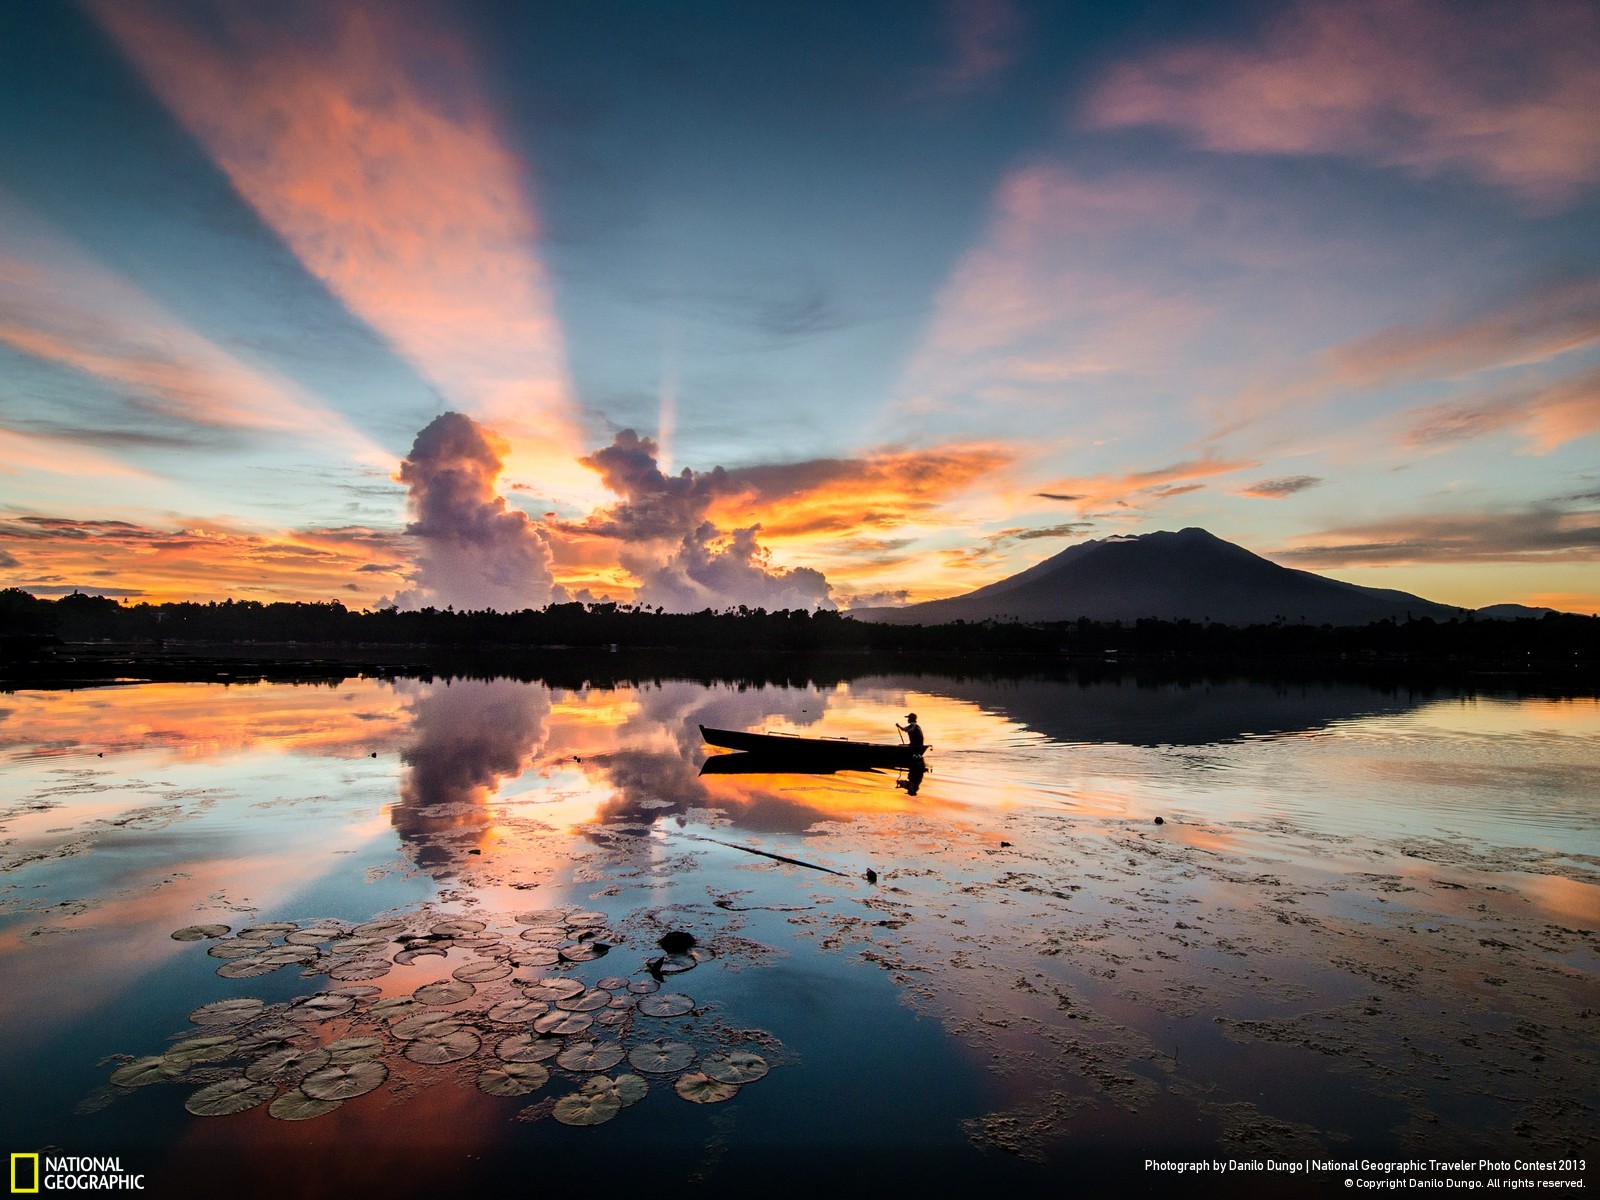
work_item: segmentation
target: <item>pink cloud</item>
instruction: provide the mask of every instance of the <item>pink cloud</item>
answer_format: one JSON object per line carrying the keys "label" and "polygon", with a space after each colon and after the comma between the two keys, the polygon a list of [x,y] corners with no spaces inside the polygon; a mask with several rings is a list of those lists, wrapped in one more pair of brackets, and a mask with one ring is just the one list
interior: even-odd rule
{"label": "pink cloud", "polygon": [[1412,449],[1436,449],[1508,429],[1520,430],[1537,453],[1545,453],[1575,439],[1600,432],[1600,368],[1577,374],[1554,385],[1505,395],[1430,406],[1418,412],[1402,436],[1403,444]]}
{"label": "pink cloud", "polygon": [[966,92],[998,76],[1013,63],[1021,49],[1025,24],[1023,14],[1011,0],[946,0],[946,22],[954,54],[953,61],[934,75],[933,88],[941,92]]}
{"label": "pink cloud", "polygon": [[544,267],[534,249],[538,231],[521,161],[507,146],[478,84],[476,65],[465,45],[432,20],[432,7],[379,5],[362,0],[230,7],[206,21],[137,0],[91,0],[91,9],[167,106],[206,147],[235,187],[317,278],[442,390],[452,404],[489,420],[502,432],[553,448],[548,461],[570,463],[579,448],[564,352]]}
{"label": "pink cloud", "polygon": [[1089,102],[1088,120],[1101,128],[1160,124],[1180,130],[1204,148],[1229,152],[1346,155],[1428,176],[1456,170],[1543,204],[1563,204],[1600,178],[1600,140],[1594,114],[1600,110],[1600,9],[1585,0],[1529,0],[1509,10],[1433,0],[1304,0],[1270,22],[1254,45],[1190,44],[1116,67]]}

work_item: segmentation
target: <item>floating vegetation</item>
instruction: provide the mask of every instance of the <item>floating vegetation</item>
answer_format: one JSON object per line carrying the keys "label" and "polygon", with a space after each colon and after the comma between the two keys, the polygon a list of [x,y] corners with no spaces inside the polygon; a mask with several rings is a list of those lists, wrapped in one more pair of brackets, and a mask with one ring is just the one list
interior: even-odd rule
{"label": "floating vegetation", "polygon": [[714,1080],[727,1084],[740,1085],[754,1082],[766,1076],[769,1070],[769,1064],[761,1055],[747,1051],[732,1051],[707,1057],[701,1065],[702,1073]]}
{"label": "floating vegetation", "polygon": [[254,1061],[245,1068],[245,1078],[254,1081],[297,1081],[308,1074],[325,1066],[330,1062],[331,1056],[327,1049],[319,1048],[308,1050],[290,1046],[272,1052]]}
{"label": "floating vegetation", "polygon": [[202,1006],[189,1013],[190,1022],[199,1025],[241,1024],[256,1018],[265,1008],[265,1001],[251,998],[238,998],[219,1001]]}
{"label": "floating vegetation", "polygon": [[557,1064],[568,1070],[580,1072],[606,1071],[615,1066],[623,1060],[625,1052],[619,1042],[602,1042],[580,1041],[571,1043],[556,1057]]}
{"label": "floating vegetation", "polygon": [[223,937],[231,930],[228,925],[209,924],[207,925],[191,925],[175,931],[170,935],[173,940],[182,941],[198,941]]}
{"label": "floating vegetation", "polygon": [[591,1091],[578,1091],[562,1097],[554,1104],[551,1114],[557,1121],[570,1126],[592,1126],[602,1124],[616,1116],[624,1105],[616,1089],[598,1088]]}
{"label": "floating vegetation", "polygon": [[341,1038],[325,1046],[333,1063],[342,1065],[379,1058],[384,1050],[385,1042],[381,1038],[369,1036],[352,1036]]}
{"label": "floating vegetation", "polygon": [[354,1061],[336,1062],[307,1075],[300,1083],[300,1089],[309,1096],[323,1101],[343,1101],[363,1095],[376,1089],[388,1078],[388,1067],[372,1058]]}
{"label": "floating vegetation", "polygon": [[518,1033],[502,1039],[495,1048],[496,1057],[508,1062],[541,1062],[556,1057],[565,1045],[559,1038],[546,1038],[536,1034]]}
{"label": "floating vegetation", "polygon": [[504,1001],[488,1010],[489,1020],[505,1024],[517,1024],[535,1021],[550,1011],[550,1005],[540,1000],[524,999]]}
{"label": "floating vegetation", "polygon": [[307,1095],[298,1088],[284,1093],[275,1098],[268,1108],[268,1114],[276,1119],[294,1121],[311,1119],[324,1115],[341,1107],[341,1101],[317,1099]]}
{"label": "floating vegetation", "polygon": [[693,1103],[702,1104],[718,1103],[730,1099],[740,1091],[739,1086],[714,1079],[700,1071],[680,1076],[675,1083],[674,1087],[679,1096]]}
{"label": "floating vegetation", "polygon": [[544,977],[536,980],[524,988],[524,994],[531,998],[554,1002],[581,994],[586,990],[580,981],[567,977]]}
{"label": "floating vegetation", "polygon": [[634,1046],[627,1054],[629,1063],[637,1070],[650,1074],[675,1074],[686,1069],[693,1064],[696,1054],[694,1047],[686,1043],[658,1040]]}
{"label": "floating vegetation", "polygon": [[169,1081],[182,1074],[186,1066],[163,1055],[144,1057],[120,1066],[110,1074],[109,1081],[116,1086],[132,1088]]}
{"label": "floating vegetation", "polygon": [[582,1032],[593,1024],[593,1018],[588,1014],[556,1010],[544,1014],[533,1022],[535,1028],[539,1033],[565,1036]]}
{"label": "floating vegetation", "polygon": [[432,1006],[443,1006],[456,1004],[472,996],[476,990],[472,984],[458,979],[436,981],[413,990],[412,996],[420,1003]]}
{"label": "floating vegetation", "polygon": [[477,1077],[477,1085],[483,1092],[498,1096],[518,1096],[528,1094],[545,1085],[551,1076],[549,1070],[537,1062],[510,1062],[484,1068]]}
{"label": "floating vegetation", "polygon": [[257,1106],[273,1097],[276,1089],[271,1083],[255,1082],[241,1077],[217,1081],[193,1093],[185,1102],[185,1109],[197,1116],[224,1116],[246,1111]]}
{"label": "floating vegetation", "polygon": [[637,1005],[638,1011],[647,1016],[659,1018],[668,1018],[688,1014],[694,1010],[694,1000],[687,995],[680,993],[654,993],[640,998]]}
{"label": "floating vegetation", "polygon": [[[222,1116],[267,1104],[270,1117],[288,1121],[312,1120],[385,1085],[396,1055],[427,1068],[478,1059],[458,1075],[488,1095],[513,1098],[536,1092],[561,1071],[578,1089],[532,1109],[575,1127],[600,1124],[649,1094],[648,1077],[672,1081],[679,1094],[699,1104],[723,1101],[768,1072],[768,1062],[759,1055],[704,1044],[695,1037],[695,1000],[684,993],[660,991],[659,975],[686,970],[712,957],[687,934],[672,939],[669,952],[642,964],[650,977],[609,974],[590,987],[575,975],[537,972],[599,958],[621,939],[608,929],[605,913],[548,910],[517,913],[522,942],[507,942],[508,931],[475,919],[419,914],[351,925],[334,919],[256,924],[231,935],[225,925],[195,925],[173,932],[175,941],[205,942],[220,977],[247,978],[298,965],[303,976],[326,975],[340,984],[273,1006],[255,998],[224,999],[194,1009],[188,1020],[204,1030],[158,1053],[121,1062],[110,1071],[109,1084],[123,1090],[186,1079],[199,1087],[184,1103],[195,1116]],[[449,974],[396,996],[368,983],[418,960],[467,955]],[[678,1039],[634,1037],[638,1017],[690,1017]],[[399,1093],[416,1085],[414,1074],[402,1073]]]}
{"label": "floating vegetation", "polygon": [[584,1080],[580,1085],[579,1091],[584,1094],[609,1094],[615,1096],[624,1107],[637,1103],[647,1095],[649,1090],[648,1083],[640,1076],[626,1073],[614,1078],[602,1075],[592,1076]]}
{"label": "floating vegetation", "polygon": [[479,1034],[458,1022],[456,1028],[446,1031],[437,1031],[424,1038],[419,1038],[408,1043],[404,1051],[406,1057],[418,1063],[436,1065],[457,1061],[468,1057],[477,1052],[481,1045]]}
{"label": "floating vegetation", "polygon": [[564,1011],[579,1012],[591,1012],[608,1007],[612,995],[606,990],[595,988],[556,1001],[555,1007]]}

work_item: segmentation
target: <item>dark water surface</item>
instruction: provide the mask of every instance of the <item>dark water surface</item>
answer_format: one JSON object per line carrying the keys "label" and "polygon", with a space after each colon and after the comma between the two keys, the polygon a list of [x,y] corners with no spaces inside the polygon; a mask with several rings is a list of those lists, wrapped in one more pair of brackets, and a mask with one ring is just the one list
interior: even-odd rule
{"label": "dark water surface", "polygon": [[[953,1194],[978,1188],[1177,1192],[1145,1159],[1296,1162],[1407,1157],[1595,1157],[1600,987],[1600,702],[1229,680],[1186,685],[870,676],[820,688],[667,682],[573,689],[513,680],[358,680],[330,686],[166,684],[0,696],[0,1124],[10,1151],[120,1157],[154,1195],[456,1195],[475,1191],[648,1188],[664,1194],[745,1194],[820,1187]],[[698,724],[888,741],[913,709],[935,745],[921,784],[890,772],[705,774]],[[547,979],[567,978],[581,1031],[539,1039],[547,1081],[526,1067],[505,1096],[507,1040],[559,1008]],[[735,1060],[767,1075],[693,1104],[700,1067],[726,1074]],[[1344,1172],[1312,1168],[1307,1182],[1274,1174],[1264,1194],[1343,1192]],[[670,931],[693,934],[696,953],[666,960],[658,988],[648,965]],[[240,1092],[238,1113],[192,1115],[218,1094]],[[642,1001],[687,995],[688,1012],[655,1017]],[[244,997],[263,1003],[229,1015],[202,1006]],[[648,1063],[661,1040],[687,1064]],[[579,1108],[604,1123],[563,1124]]]}

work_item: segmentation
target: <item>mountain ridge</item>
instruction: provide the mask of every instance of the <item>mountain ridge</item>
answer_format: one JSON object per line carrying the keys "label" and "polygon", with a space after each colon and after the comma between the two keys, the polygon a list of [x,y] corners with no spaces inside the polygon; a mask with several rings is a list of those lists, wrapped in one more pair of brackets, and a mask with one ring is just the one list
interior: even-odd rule
{"label": "mountain ridge", "polygon": [[939,624],[962,620],[1072,621],[1084,617],[1099,621],[1153,619],[1209,621],[1232,625],[1287,623],[1363,625],[1383,620],[1462,618],[1472,612],[1393,589],[1371,588],[1280,565],[1197,527],[1111,537],[1079,543],[1018,573],[959,596],[893,608],[853,609],[849,614],[861,620],[897,624]]}

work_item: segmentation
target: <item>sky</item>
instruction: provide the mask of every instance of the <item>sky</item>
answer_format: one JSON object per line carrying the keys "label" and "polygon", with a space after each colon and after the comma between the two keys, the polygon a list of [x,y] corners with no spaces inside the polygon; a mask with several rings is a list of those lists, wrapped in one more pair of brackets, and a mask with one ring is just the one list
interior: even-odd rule
{"label": "sky", "polygon": [[1282,3],[642,2],[46,0],[0,6],[0,587],[145,600],[339,600],[347,605],[516,609],[599,598],[673,609],[890,605],[961,594],[1085,540],[1198,526],[1283,564],[1466,607],[1511,602],[1600,611],[1600,5],[1587,0],[1301,0]]}

